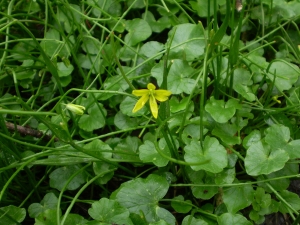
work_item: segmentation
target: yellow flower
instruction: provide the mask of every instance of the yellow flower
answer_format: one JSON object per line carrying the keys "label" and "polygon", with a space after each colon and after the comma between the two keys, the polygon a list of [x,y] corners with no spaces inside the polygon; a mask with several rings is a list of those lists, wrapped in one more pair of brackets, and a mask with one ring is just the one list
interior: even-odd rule
{"label": "yellow flower", "polygon": [[157,88],[151,83],[150,82],[147,86],[148,89],[134,90],[133,89],[132,94],[136,96],[141,97],[137,102],[135,106],[132,111],[134,113],[141,109],[149,99],[150,104],[150,108],[153,116],[155,118],[157,118],[158,114],[158,111],[157,100],[161,102],[168,100],[168,97],[172,94],[170,91],[161,89],[162,90],[154,90]]}

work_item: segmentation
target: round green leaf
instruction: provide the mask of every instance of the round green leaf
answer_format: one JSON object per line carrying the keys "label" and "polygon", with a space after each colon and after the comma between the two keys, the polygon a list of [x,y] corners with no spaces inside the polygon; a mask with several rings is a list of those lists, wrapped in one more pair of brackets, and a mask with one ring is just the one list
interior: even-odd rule
{"label": "round green leaf", "polygon": [[38,203],[34,203],[29,206],[28,209],[29,216],[32,218],[36,218],[39,214],[47,210],[48,209],[55,209],[57,205],[58,199],[55,195],[56,194],[51,193],[47,193],[44,197],[40,204]]}
{"label": "round green leaf", "polygon": [[252,202],[254,191],[251,185],[245,185],[241,186],[235,186],[227,188],[223,191],[223,200],[228,210],[228,212],[235,213],[242,209],[243,209],[250,205]]}
{"label": "round green leaf", "polygon": [[143,212],[148,222],[156,222],[160,220],[160,219],[164,220],[170,224],[173,225],[175,224],[175,219],[173,215],[168,211],[162,208],[158,205],[159,200],[163,198],[168,191],[169,185],[166,179],[157,175],[150,174],[146,179],[138,178],[128,182],[122,183],[120,188],[116,195],[116,199],[120,204],[122,206],[127,208],[131,213],[139,214],[140,210]]}
{"label": "round green leaf", "polygon": [[93,156],[97,158],[101,158],[103,157],[109,159],[112,157],[112,149],[109,145],[105,143],[100,140],[96,139],[89,143],[84,146],[84,153],[86,153]]}
{"label": "round green leaf", "polygon": [[[50,187],[58,189],[60,192],[66,183],[75,172],[80,169],[80,167],[76,165],[71,165],[73,166],[61,167],[55,170],[49,175],[50,181]],[[85,183],[86,175],[82,172],[78,174],[77,174],[68,185],[66,188],[68,190],[74,190],[78,188],[84,183]]]}
{"label": "round green leaf", "polygon": [[300,74],[300,70],[296,65],[289,63],[285,61],[276,61],[271,64],[271,65],[269,69],[269,73],[267,75],[271,81],[273,81],[275,76],[275,86],[281,91],[285,90],[289,90],[292,86],[297,81]]}
{"label": "round green leaf", "polygon": [[[184,197],[181,195],[175,197],[172,199],[177,201],[171,201],[171,205],[176,211],[177,212],[182,213],[186,213],[190,211],[192,209],[192,205],[190,204],[192,204],[190,200],[184,201]],[[189,203],[187,204],[184,203]]]}
{"label": "round green leaf", "polygon": [[114,124],[120,129],[125,129],[132,128],[138,126],[138,120],[135,118],[131,118],[125,115],[120,111],[115,115],[114,120]]}
{"label": "round green leaf", "polygon": [[204,50],[206,46],[206,44],[203,32],[201,25],[198,25],[186,23],[187,24],[181,24],[176,26],[169,32],[168,37],[169,37],[168,42],[172,41],[173,42],[167,44],[171,44],[171,49],[169,55],[169,59],[181,59],[189,61],[195,60],[193,59],[198,58],[204,53]]}
{"label": "round green leaf", "polygon": [[[214,173],[218,173],[222,171],[227,165],[228,162],[227,157],[227,153],[225,149],[222,145],[220,145],[217,139],[212,137],[206,136],[204,141],[203,144],[203,149],[202,147],[198,141],[191,141],[191,143],[184,148],[185,152],[184,159],[189,163],[196,164],[194,163],[198,163],[201,165],[193,165],[190,167],[194,170],[205,170]],[[205,163],[204,164],[205,161],[209,161]]]}
{"label": "round green leaf", "polygon": [[[160,155],[156,150],[155,145],[150,141],[146,140],[143,145],[140,146],[139,151],[140,152],[139,155],[140,159],[144,162],[151,162],[155,165],[159,167],[162,167],[167,165],[169,161],[169,160]],[[171,156],[170,152],[167,146],[165,145],[163,149],[160,145],[161,150],[166,154],[166,155]]]}
{"label": "round green leaf", "polygon": [[221,123],[225,123],[230,119],[232,118],[236,111],[239,107],[239,105],[235,100],[231,99],[226,103],[225,104],[224,100],[217,100],[212,96],[209,100],[205,106],[205,110],[212,116],[215,121]]}
{"label": "round green leaf", "polygon": [[0,208],[0,224],[11,225],[15,225],[20,223],[25,219],[26,215],[26,210],[23,208],[21,208],[11,205],[3,207]]}
{"label": "round green leaf", "polygon": [[287,152],[281,149],[270,150],[272,149],[267,144],[263,144],[261,141],[257,141],[259,142],[254,143],[248,148],[245,159],[245,165],[246,171],[249,175],[254,176],[256,176],[262,174],[268,174],[275,171],[282,169],[287,161],[289,160],[289,156]]}
{"label": "round green leaf", "polygon": [[119,205],[118,201],[108,199],[106,198],[102,198],[98,201],[93,203],[91,207],[88,211],[89,215],[94,219],[101,222],[102,223],[123,224],[124,224],[126,220],[126,224],[133,224],[129,218],[129,210]]}
{"label": "round green leaf", "polygon": [[141,143],[140,139],[137,137],[135,137],[127,136],[126,139],[121,140],[114,149],[114,151],[119,151],[123,153],[118,153],[114,152],[113,157],[115,158],[122,159],[126,160],[139,161],[138,154],[138,150],[139,146]]}
{"label": "round green leaf", "polygon": [[73,65],[71,64],[67,66],[62,62],[58,62],[60,63],[57,63],[57,68],[59,77],[63,77],[68,76],[71,74],[74,69]]}
{"label": "round green leaf", "polygon": [[[164,50],[164,45],[161,43],[154,41],[149,41],[142,46],[140,50],[140,54],[141,54],[149,58],[150,58],[156,55],[163,50]],[[154,58],[155,60],[159,60],[162,56],[162,54],[161,54]]]}
{"label": "round green leaf", "polygon": [[87,110],[88,114],[89,115],[85,114],[82,116],[81,116],[78,122],[79,127],[84,130],[87,131],[92,131],[96,129],[102,128],[105,124],[105,118],[107,114],[107,112],[106,110],[101,103],[97,103],[92,106]]}
{"label": "round green leaf", "polygon": [[227,225],[231,225],[235,224],[242,225],[251,225],[253,224],[249,221],[243,216],[239,214],[225,213],[220,216],[219,216],[217,220],[218,220],[218,224]]}
{"label": "round green leaf", "polygon": [[197,219],[193,217],[190,215],[189,215],[185,217],[182,222],[182,225],[207,225],[209,224],[205,221],[201,219]]}
{"label": "round green leaf", "polygon": [[138,18],[128,21],[125,22],[125,27],[128,32],[125,37],[125,43],[126,43],[131,46],[133,46],[145,40],[150,36],[152,32],[150,27],[148,23],[144,20]]}

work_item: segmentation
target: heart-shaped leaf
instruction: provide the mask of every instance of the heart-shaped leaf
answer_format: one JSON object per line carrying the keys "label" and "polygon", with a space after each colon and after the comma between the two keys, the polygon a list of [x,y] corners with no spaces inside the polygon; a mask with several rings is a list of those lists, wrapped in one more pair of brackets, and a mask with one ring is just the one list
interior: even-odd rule
{"label": "heart-shaped leaf", "polygon": [[138,178],[131,181],[126,182],[122,183],[116,195],[116,199],[120,204],[122,206],[128,209],[130,213],[134,213],[139,214],[141,210],[144,214],[148,222],[156,222],[160,220],[160,219],[164,220],[170,224],[173,225],[175,224],[175,219],[173,215],[167,210],[158,206],[158,201],[164,197],[168,190],[169,185],[166,179],[160,176],[151,174],[146,179]]}
{"label": "heart-shaped leaf", "polygon": [[222,171],[227,165],[228,162],[227,157],[227,153],[224,147],[220,144],[219,143],[217,139],[212,137],[206,136],[204,141],[203,144],[203,149],[202,147],[198,141],[191,141],[191,143],[184,148],[185,152],[184,159],[189,163],[194,164],[199,163],[199,165],[192,165],[191,168],[196,171],[199,170],[205,170],[213,173],[217,173]]}
{"label": "heart-shaped leaf", "polygon": [[108,199],[106,198],[102,198],[98,201],[93,203],[91,207],[88,211],[89,215],[94,219],[101,222],[102,223],[123,224],[127,224],[131,225],[133,224],[130,219],[129,216],[129,210],[119,205],[118,201]]}
{"label": "heart-shaped leaf", "polygon": [[212,116],[215,121],[221,123],[225,123],[230,119],[232,118],[236,111],[236,109],[238,109],[241,107],[240,106],[236,100],[231,99],[226,103],[225,104],[224,100],[217,100],[212,96],[205,106],[205,110]]}
{"label": "heart-shaped leaf", "polygon": [[255,143],[254,143],[248,148],[245,159],[245,167],[248,174],[252,176],[256,176],[262,174],[268,174],[275,171],[282,169],[287,161],[289,160],[289,156],[287,152],[281,149],[279,149],[271,150],[270,146],[266,144],[264,144],[260,141],[259,141]]}
{"label": "heart-shaped leaf", "polygon": [[128,33],[125,37],[125,41],[128,45],[133,46],[134,46],[140,42],[141,42],[147,39],[152,33],[151,29],[148,23],[144,20],[137,18],[134,19],[130,21],[129,20],[125,22],[125,27],[128,32]]}

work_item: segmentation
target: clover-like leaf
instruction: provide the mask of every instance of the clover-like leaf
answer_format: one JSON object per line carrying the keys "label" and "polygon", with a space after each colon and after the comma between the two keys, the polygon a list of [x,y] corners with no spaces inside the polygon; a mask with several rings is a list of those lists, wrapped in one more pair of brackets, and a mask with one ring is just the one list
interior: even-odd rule
{"label": "clover-like leaf", "polygon": [[157,175],[150,174],[146,179],[138,178],[128,182],[122,183],[116,195],[116,199],[120,204],[122,206],[128,209],[130,213],[134,213],[138,214],[142,210],[149,224],[151,222],[156,222],[160,220],[160,219],[164,220],[170,224],[173,225],[175,224],[175,218],[170,212],[165,209],[158,206],[158,201],[163,198],[168,191],[169,185],[166,179]]}
{"label": "clover-like leaf", "polygon": [[251,185],[249,184],[250,185],[236,186],[230,187],[225,189],[223,192],[223,200],[228,210],[228,212],[235,213],[242,209],[243,209],[250,205],[252,201],[253,197],[254,191]]}
{"label": "clover-like leaf", "polygon": [[300,73],[300,69],[296,65],[289,63],[285,61],[276,61],[271,64],[271,65],[269,69],[269,73],[267,75],[271,81],[273,81],[275,77],[275,86],[281,91],[285,90],[289,90],[292,86],[298,80]]}
{"label": "clover-like leaf", "polygon": [[204,50],[206,46],[206,44],[203,31],[201,27],[201,25],[198,25],[186,23],[187,24],[181,24],[176,26],[170,31],[168,35],[169,37],[168,42],[171,42],[171,49],[169,55],[169,59],[181,59],[189,61],[195,60],[193,59],[198,58],[204,53]]}
{"label": "clover-like leaf", "polygon": [[[50,187],[55,188],[60,191],[62,190],[66,183],[74,173],[80,169],[80,167],[76,165],[71,165],[73,166],[67,166],[58,168],[52,172],[49,176],[50,180]],[[85,173],[81,172],[75,176],[71,181],[66,188],[68,190],[74,190],[78,188],[84,183],[85,183],[86,175]]]}
{"label": "clover-like leaf", "polygon": [[242,225],[251,225],[253,224],[249,221],[243,216],[239,214],[225,213],[220,216],[219,216],[217,220],[218,220],[218,224],[227,225],[231,225],[235,224]]}
{"label": "clover-like leaf", "polygon": [[234,71],[233,80],[233,89],[242,96],[249,101],[253,101],[255,100],[255,96],[253,93],[253,92],[249,86],[252,85],[253,81],[250,79],[252,78],[250,72],[244,69],[240,68],[239,68]]}
{"label": "clover-like leaf", "polygon": [[106,198],[102,198],[98,201],[93,203],[91,207],[88,211],[89,215],[94,219],[102,223],[119,224],[128,224],[130,225],[134,223],[132,223],[130,218],[129,217],[129,210],[119,205],[118,201],[108,199]]}
{"label": "clover-like leaf", "polygon": [[101,103],[97,103],[92,106],[87,110],[88,114],[85,114],[81,116],[78,122],[79,127],[84,130],[87,131],[92,131],[96,129],[102,128],[105,124],[105,118],[107,114],[107,112],[106,110]]}
{"label": "clover-like leaf", "polygon": [[152,33],[151,29],[148,23],[144,20],[138,18],[134,18],[136,19],[126,21],[125,24],[126,24],[125,27],[128,32],[125,37],[125,41],[128,45],[133,46],[137,44],[142,41],[146,40]]}
{"label": "clover-like leaf", "polygon": [[211,115],[216,122],[221,123],[225,123],[230,119],[232,118],[236,111],[236,109],[238,109],[241,107],[240,106],[236,100],[231,99],[227,102],[225,104],[224,100],[217,100],[212,96],[205,106],[205,110]]}
{"label": "clover-like leaf", "polygon": [[275,124],[265,130],[266,135],[265,138],[266,143],[267,143],[274,149],[279,149],[277,148],[285,149],[286,146],[290,138],[290,132],[289,128],[283,125],[279,124]]}
{"label": "clover-like leaf", "polygon": [[212,137],[206,136],[204,141],[203,144],[203,149],[199,142],[195,141],[191,141],[191,143],[184,148],[185,152],[184,158],[186,162],[193,164],[199,163],[199,165],[192,165],[191,168],[196,171],[201,169],[204,170],[214,173],[216,173],[220,172],[226,167],[228,162],[227,157],[227,153],[224,147],[220,144],[219,143],[217,139]]}
{"label": "clover-like leaf", "polygon": [[[155,165],[159,167],[162,167],[167,165],[169,161],[169,160],[160,155],[157,151],[154,144],[150,141],[146,140],[143,145],[142,144],[139,148],[139,155],[140,159],[144,162],[151,162]],[[160,146],[160,147],[164,154],[171,156],[169,149],[166,144],[164,146]]]}
{"label": "clover-like leaf", "polygon": [[264,144],[260,141],[257,142],[252,144],[247,150],[246,156],[245,159],[245,165],[246,171],[249,175],[254,176],[256,176],[262,174],[268,174],[275,171],[282,169],[287,161],[289,160],[289,156],[287,152],[281,149],[274,149],[276,150],[271,149],[269,145],[265,144]]}

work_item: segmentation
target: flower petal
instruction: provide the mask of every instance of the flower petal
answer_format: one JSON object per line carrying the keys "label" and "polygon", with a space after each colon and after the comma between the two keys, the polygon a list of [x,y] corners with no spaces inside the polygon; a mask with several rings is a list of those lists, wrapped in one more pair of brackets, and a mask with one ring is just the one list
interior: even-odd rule
{"label": "flower petal", "polygon": [[132,93],[133,95],[138,96],[149,95],[149,90],[147,89],[142,89],[138,90],[133,90]]}
{"label": "flower petal", "polygon": [[150,99],[149,104],[150,102],[150,107],[152,114],[154,118],[157,118],[158,114],[158,108],[156,100],[153,95],[150,95]]}
{"label": "flower petal", "polygon": [[134,113],[141,109],[145,104],[148,100],[149,99],[149,95],[147,94],[148,95],[143,95],[137,102],[134,107],[132,111]]}
{"label": "flower petal", "polygon": [[161,89],[162,90],[156,90],[154,94],[154,96],[158,101],[162,102],[168,100],[168,98],[172,93],[170,91]]}
{"label": "flower petal", "polygon": [[156,88],[156,86],[154,84],[150,83],[148,83],[147,88],[150,90],[155,90]]}

